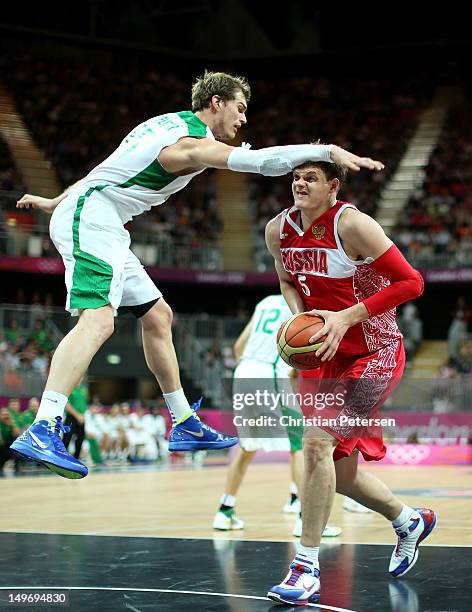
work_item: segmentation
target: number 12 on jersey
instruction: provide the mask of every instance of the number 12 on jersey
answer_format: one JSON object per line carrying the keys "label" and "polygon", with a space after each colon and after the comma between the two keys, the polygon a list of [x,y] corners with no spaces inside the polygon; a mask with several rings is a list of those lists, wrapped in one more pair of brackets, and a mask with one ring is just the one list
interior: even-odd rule
{"label": "number 12 on jersey", "polygon": [[279,319],[281,311],[277,308],[267,310],[263,309],[257,323],[255,328],[255,332],[258,332],[260,330],[264,333],[268,334],[272,334],[276,330],[276,326],[272,325]]}

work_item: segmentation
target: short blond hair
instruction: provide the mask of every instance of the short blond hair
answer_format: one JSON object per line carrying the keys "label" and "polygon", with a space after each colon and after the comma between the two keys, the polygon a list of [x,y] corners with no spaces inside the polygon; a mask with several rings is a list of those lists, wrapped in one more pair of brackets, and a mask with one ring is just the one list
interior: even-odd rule
{"label": "short blond hair", "polygon": [[217,95],[225,102],[234,99],[237,91],[241,91],[245,97],[246,101],[249,101],[251,96],[251,90],[247,80],[245,77],[233,75],[222,72],[212,72],[206,70],[203,76],[198,77],[192,86],[192,111],[199,111],[209,107],[213,96]]}

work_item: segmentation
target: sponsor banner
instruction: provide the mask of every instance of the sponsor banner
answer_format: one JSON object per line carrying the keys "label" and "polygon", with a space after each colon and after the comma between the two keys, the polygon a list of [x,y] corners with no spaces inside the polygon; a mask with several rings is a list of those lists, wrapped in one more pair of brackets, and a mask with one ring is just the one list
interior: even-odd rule
{"label": "sponsor banner", "polygon": [[[189,282],[206,284],[276,286],[277,278],[274,272],[211,271],[168,268],[161,268],[154,266],[146,266],[147,271],[153,279],[172,282]],[[61,258],[36,258],[24,256],[14,257],[3,255],[0,259],[0,270],[54,274],[63,274],[64,270]],[[450,268],[421,269],[420,271],[426,283],[470,283],[472,279],[472,268]],[[315,262],[310,260],[310,264],[321,270],[325,269],[325,261],[321,258]]]}
{"label": "sponsor banner", "polygon": [[[271,272],[264,273],[260,272],[217,271],[194,270],[171,268],[161,268],[154,266],[144,266],[153,280],[182,283],[258,286],[277,287],[277,278],[275,273]],[[60,258],[33,258],[24,256],[20,257],[13,257],[1,256],[0,261],[0,270],[33,273],[64,274],[64,267]]]}
{"label": "sponsor banner", "polygon": [[[380,466],[385,465],[427,466],[436,465],[472,465],[472,445],[454,445],[442,446],[435,444],[387,444],[387,454],[380,462],[365,462],[360,452],[359,457],[360,463],[366,463],[370,467],[373,463]],[[252,463],[288,463],[288,452],[276,450],[270,453],[264,452],[256,453]],[[451,497],[465,497],[471,495],[472,491],[465,489],[444,491],[443,495],[439,495],[439,489],[436,496]],[[238,446],[230,448],[230,457],[235,456]],[[415,491],[404,491],[400,494],[417,495]],[[400,492],[395,491],[398,495]],[[433,496],[430,492],[429,496]]]}

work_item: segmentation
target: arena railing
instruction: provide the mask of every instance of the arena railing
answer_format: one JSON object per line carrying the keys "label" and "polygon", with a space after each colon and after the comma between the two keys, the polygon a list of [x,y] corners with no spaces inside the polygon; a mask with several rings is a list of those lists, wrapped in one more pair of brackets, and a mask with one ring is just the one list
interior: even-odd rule
{"label": "arena railing", "polygon": [[[194,245],[188,243],[192,242],[178,241],[156,235],[132,233],[132,240],[131,249],[144,265],[157,266],[163,268],[181,268],[199,270],[214,271],[223,270],[221,249],[220,245],[211,243]],[[59,255],[49,241],[48,227],[35,226],[33,227],[19,225],[11,221],[7,222],[3,221],[0,225],[0,255],[19,257],[23,256],[34,257],[53,256],[59,258]]]}

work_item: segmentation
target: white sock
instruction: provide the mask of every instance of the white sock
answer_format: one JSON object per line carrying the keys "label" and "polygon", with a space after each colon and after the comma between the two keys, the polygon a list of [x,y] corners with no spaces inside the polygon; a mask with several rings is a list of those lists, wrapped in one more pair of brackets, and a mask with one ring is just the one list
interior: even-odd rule
{"label": "white sock", "polygon": [[294,559],[295,562],[298,559],[303,561],[306,560],[310,562],[308,565],[314,569],[319,569],[319,558],[318,560],[319,552],[319,547],[308,547],[300,544],[298,547],[298,552]]}
{"label": "white sock", "polygon": [[412,508],[404,504],[402,510],[398,516],[397,517],[397,518],[392,521],[392,524],[394,528],[399,527],[402,525],[410,518],[414,511]]}
{"label": "white sock", "polygon": [[44,391],[36,417],[34,422],[44,419],[53,419],[57,416],[63,417],[65,407],[68,401],[68,397],[64,396],[63,394],[52,391]]}
{"label": "white sock", "polygon": [[292,481],[289,486],[289,490],[291,494],[298,495],[298,491],[296,483]]}
{"label": "white sock", "polygon": [[188,401],[185,396],[184,392],[182,388],[170,393],[164,393],[163,396],[167,406],[172,418],[172,421],[174,424],[182,419],[191,409]]}
{"label": "white sock", "polygon": [[220,500],[220,504],[223,505],[230,507],[235,507],[236,497],[228,494],[224,493],[221,498]]}

